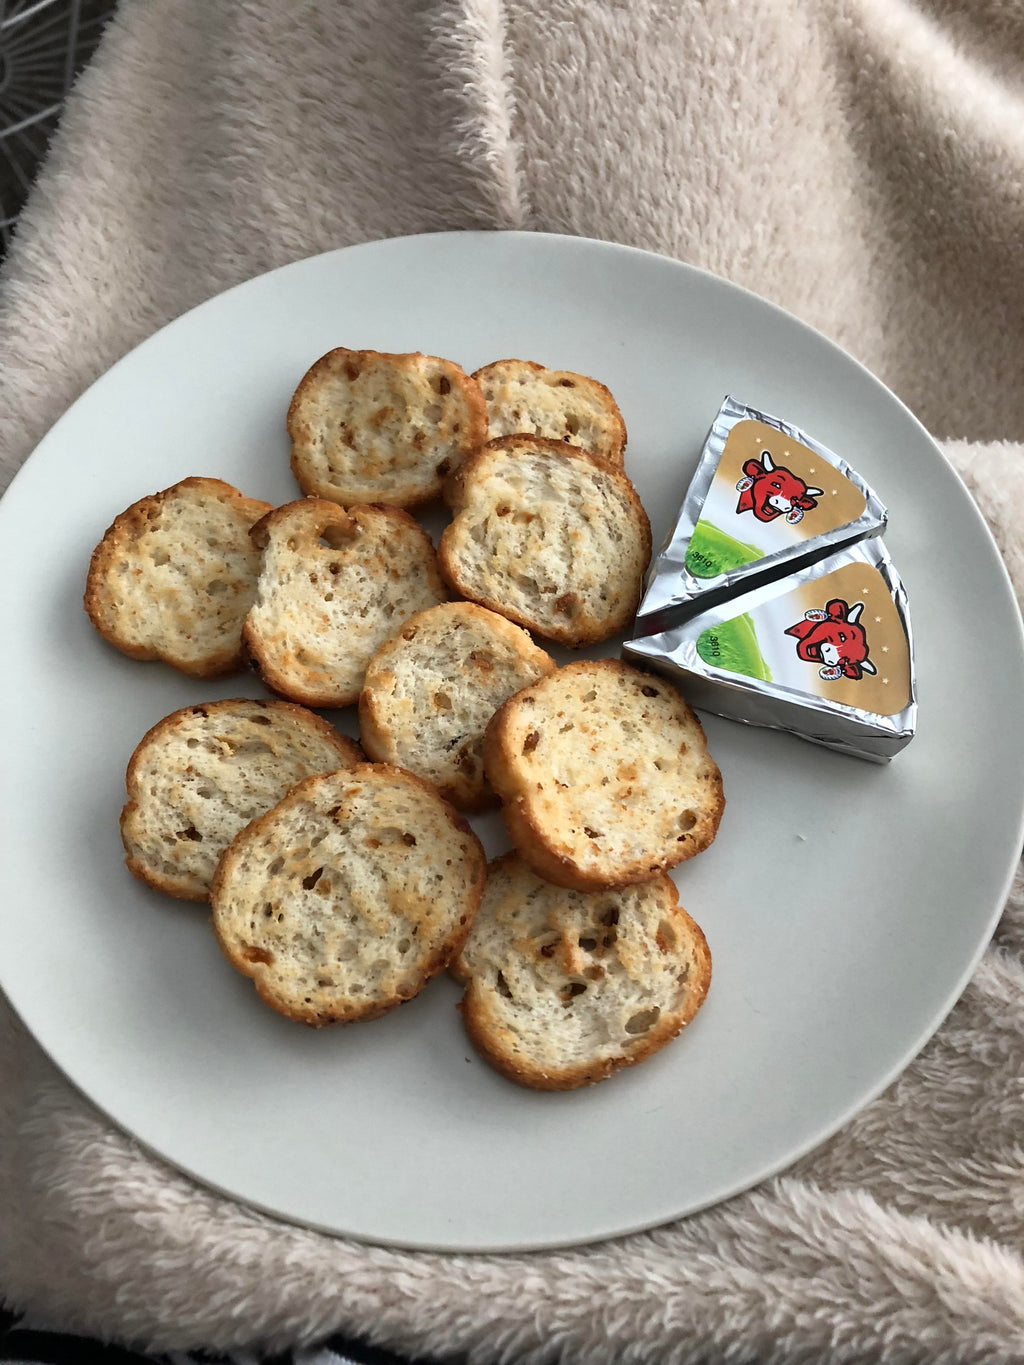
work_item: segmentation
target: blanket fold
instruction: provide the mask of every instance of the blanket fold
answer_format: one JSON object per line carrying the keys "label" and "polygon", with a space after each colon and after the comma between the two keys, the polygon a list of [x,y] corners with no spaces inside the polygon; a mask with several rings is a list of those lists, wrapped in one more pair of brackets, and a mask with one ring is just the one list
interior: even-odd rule
{"label": "blanket fold", "polygon": [[[588,235],[648,248],[712,270],[778,302],[841,343],[887,382],[939,437],[984,514],[1024,601],[1024,384],[1024,11],[995,0],[571,0],[356,0],[285,6],[266,0],[124,0],[94,61],[79,82],[0,279],[0,473],[6,482],[65,407],[120,356],[181,311],[257,273],[322,250],[387,236],[459,228],[523,228]],[[118,1131],[68,1084],[0,1001],[0,1294],[67,1327],[154,1349],[287,1348],[344,1330],[408,1353],[464,1353],[470,1361],[964,1362],[1024,1359],[1024,881],[1018,877],[994,942],[950,1018],[897,1082],[825,1145],[764,1186],[680,1223],[589,1247],[528,1255],[451,1256],[368,1247],[277,1223],[190,1183]]]}

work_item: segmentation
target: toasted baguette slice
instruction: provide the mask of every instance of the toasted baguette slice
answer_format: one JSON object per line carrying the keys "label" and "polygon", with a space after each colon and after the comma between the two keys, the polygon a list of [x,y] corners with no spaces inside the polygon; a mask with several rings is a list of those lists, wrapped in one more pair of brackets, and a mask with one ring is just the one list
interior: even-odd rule
{"label": "toasted baguette slice", "polygon": [[267,685],[284,697],[310,706],[337,707],[357,701],[367,665],[374,650],[412,614],[447,599],[430,538],[405,511],[380,505],[342,509],[330,502],[308,498],[285,505],[261,520],[252,530],[252,540],[262,553],[256,600],[243,629],[244,645]]}
{"label": "toasted baguette slice", "polygon": [[454,519],[442,535],[438,553],[444,577],[460,594],[557,643],[578,647],[605,639],[624,629],[635,613],[651,549],[650,525],[635,489],[620,469],[597,457],[555,441],[529,436],[510,436],[493,441],[464,465],[452,484]]}
{"label": "toasted baguette slice", "polygon": [[309,775],[350,767],[364,760],[357,744],[337,733],[329,723],[306,709],[279,701],[231,699],[189,706],[166,717],[150,729],[133,752],[126,775],[128,801],[121,814],[121,831],[129,871],[149,885],[180,899],[206,901],[218,859],[241,828],[278,802],[290,788]]}
{"label": "toasted baguette slice", "polygon": [[511,1081],[539,1090],[567,1090],[601,1081],[617,1070],[643,1061],[671,1041],[696,1014],[708,992],[712,960],[702,931],[679,904],[675,884],[664,873],[645,883],[615,891],[583,892],[561,889],[542,880],[518,857],[510,853],[490,865],[483,901],[470,934],[451,971],[467,986],[460,1008],[467,1033],[480,1054]]}
{"label": "toasted baguette slice", "polygon": [[272,508],[270,504],[244,497],[237,489],[215,478],[190,477],[163,491],[139,500],[116,518],[92,554],[84,598],[85,609],[99,633],[123,653],[140,660],[158,659],[193,677],[213,677],[245,667],[241,647],[241,627],[253,601],[259,558],[248,537],[249,528]]}
{"label": "toasted baguette slice", "polygon": [[503,815],[512,842],[535,871],[552,883],[581,890],[627,885],[650,878],[705,849],[715,837],[724,806],[720,772],[709,755],[702,726],[672,685],[611,658],[570,664],[509,698],[491,721],[485,734],[484,758],[487,777],[504,802]]}
{"label": "toasted baguette slice", "polygon": [[486,404],[489,439],[522,433],[553,439],[587,450],[617,465],[623,465],[627,428],[610,389],[594,379],[569,371],[551,370],[530,361],[508,359],[495,362],[475,372],[472,377],[479,383]]}
{"label": "toasted baguette slice", "polygon": [[336,348],[318,360],[301,380],[287,413],[287,429],[292,442],[291,469],[305,493],[347,506],[378,501],[405,507],[417,505],[440,496],[444,478],[485,441],[487,430],[486,408],[479,387],[456,363],[423,354],[393,354]]}
{"label": "toasted baguette slice", "polygon": [[461,948],[480,902],[487,870],[481,845],[466,823],[428,784],[399,768],[362,764],[346,771],[308,778],[236,837],[219,863],[211,894],[214,933],[230,962],[254,981],[259,995],[279,1013],[312,1025],[374,1018],[415,995]]}
{"label": "toasted baguette slice", "polygon": [[482,755],[483,732],[495,711],[511,694],[555,669],[555,662],[531,641],[527,633],[496,614],[469,602],[441,604],[411,617],[398,632],[378,648],[368,666],[359,703],[361,741],[370,758],[401,766],[434,783],[445,798],[464,809],[479,810],[498,802],[484,777]]}

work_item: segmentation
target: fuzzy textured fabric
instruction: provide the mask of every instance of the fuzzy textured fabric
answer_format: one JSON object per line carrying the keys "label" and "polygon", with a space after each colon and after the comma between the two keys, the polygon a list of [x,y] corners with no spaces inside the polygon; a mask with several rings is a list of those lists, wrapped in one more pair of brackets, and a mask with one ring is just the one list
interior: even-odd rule
{"label": "fuzzy textured fabric", "polygon": [[[884,379],[940,438],[978,502],[1024,595],[1024,363],[1024,10],[1012,0],[468,0],[310,0],[299,6],[264,0],[126,0],[74,95],[19,230],[0,288],[0,461],[5,480],[83,387],[164,322],[221,289],[296,258],[357,241],[439,229],[509,227],[583,234],[645,247],[710,269],[775,300],[836,339]],[[156,1349],[286,1348],[345,1330],[410,1353],[464,1353],[471,1362],[1010,1362],[1024,1356],[1024,886],[1017,882],[994,942],[951,1017],[893,1087],[823,1147],[777,1178],[708,1212],[657,1230],[572,1251],[506,1256],[439,1256],[366,1247],[276,1223],[196,1186],[141,1151],[76,1094],[0,1004],[0,1289],[8,1300],[74,1329]]]}

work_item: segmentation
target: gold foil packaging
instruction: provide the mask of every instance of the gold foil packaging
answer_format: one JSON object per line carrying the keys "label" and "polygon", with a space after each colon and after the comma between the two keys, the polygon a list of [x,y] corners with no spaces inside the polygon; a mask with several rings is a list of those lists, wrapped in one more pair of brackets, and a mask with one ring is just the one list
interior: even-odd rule
{"label": "gold foil packaging", "polygon": [[[870,760],[886,762],[914,737],[917,707],[911,623],[905,588],[878,535],[886,523],[886,508],[852,468],[793,427],[727,398],[715,421],[676,524],[652,570],[625,657],[676,680],[693,706],[743,723],[784,730],[815,743]],[[747,543],[737,539],[736,522],[754,528]]]}
{"label": "gold foil packaging", "polygon": [[888,512],[875,493],[846,462],[796,427],[727,396],[707,434],[697,469],[672,530],[652,568],[637,616],[638,634],[659,631],[692,612],[758,586],[846,545],[883,532]]}

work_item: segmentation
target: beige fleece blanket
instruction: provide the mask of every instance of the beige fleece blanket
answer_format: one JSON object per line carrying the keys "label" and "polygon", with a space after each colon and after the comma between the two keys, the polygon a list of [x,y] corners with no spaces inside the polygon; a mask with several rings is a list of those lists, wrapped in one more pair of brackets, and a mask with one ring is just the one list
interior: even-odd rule
{"label": "beige fleece blanket", "polygon": [[[1024,594],[1024,446],[1024,256],[1024,9],[1005,0],[303,0],[128,0],[73,98],[3,275],[0,318],[0,455],[8,475],[87,383],[168,319],[227,286],[306,254],[382,236],[463,227],[515,227],[589,235],[646,247],[711,269],[784,305],[846,346],[889,384],[941,439],[992,524],[1019,592]],[[936,1037],[890,1090],[819,1151],[757,1190],[679,1224],[584,1249],[531,1255],[443,1256],[366,1247],[277,1224],[199,1188],[138,1150],[65,1084],[5,1008],[0,1007],[0,1289],[10,1299],[71,1327],[157,1348],[287,1346],[343,1329],[408,1352],[466,1352],[471,1361],[1021,1361],[1024,1352],[1024,883],[1019,884],[977,975]]]}

